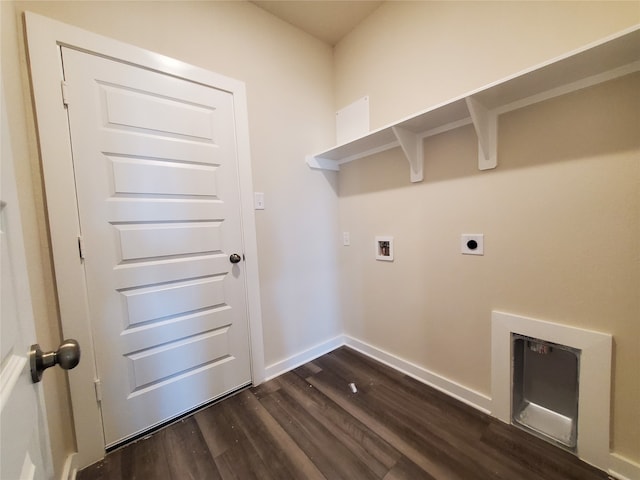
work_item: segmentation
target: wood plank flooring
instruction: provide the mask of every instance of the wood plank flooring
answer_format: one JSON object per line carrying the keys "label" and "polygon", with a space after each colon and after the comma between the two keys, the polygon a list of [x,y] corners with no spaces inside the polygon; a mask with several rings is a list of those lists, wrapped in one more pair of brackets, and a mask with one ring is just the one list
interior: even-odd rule
{"label": "wood plank flooring", "polygon": [[[473,480],[501,479],[510,480],[591,480],[609,478],[606,474],[582,462],[574,456],[522,431],[483,414],[439,392],[346,347],[342,347],[260,386],[245,390],[132,444],[108,454],[104,460],[79,472],[78,480],[147,479],[161,480],[208,479],[296,479]],[[347,385],[352,381],[357,385],[358,393],[352,393]]]}

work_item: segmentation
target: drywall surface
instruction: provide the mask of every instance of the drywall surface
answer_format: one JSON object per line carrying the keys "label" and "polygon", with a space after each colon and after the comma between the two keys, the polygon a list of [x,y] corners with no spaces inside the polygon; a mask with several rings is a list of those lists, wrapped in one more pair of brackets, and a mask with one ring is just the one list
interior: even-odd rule
{"label": "drywall surface", "polygon": [[636,2],[591,2],[523,1],[514,2],[434,1],[423,2],[397,1],[385,3],[362,22],[356,29],[335,46],[335,110],[340,109],[366,95],[370,96],[371,129],[375,129],[424,109],[548,60],[640,22],[640,5]]}
{"label": "drywall surface", "polygon": [[[477,139],[471,125],[425,139],[425,182],[410,184],[407,163],[399,148],[342,166],[339,176],[340,230],[350,231],[351,247],[340,247],[341,283],[346,334],[402,358],[469,388],[490,396],[491,310],[500,310],[613,334],[615,342],[612,411],[612,448],[616,453],[640,462],[640,378],[637,373],[640,356],[640,168],[640,76],[636,74],[502,115],[499,120],[498,169],[477,171]],[[533,3],[387,2],[335,48],[337,108],[369,94],[373,129],[639,22],[640,8],[637,3]],[[395,240],[395,262],[375,262],[374,236],[391,234]],[[460,235],[466,233],[484,233],[484,256],[460,255]]]}
{"label": "drywall surface", "polygon": [[[33,287],[42,291],[36,298],[44,320],[38,329],[42,346],[57,346],[60,327],[56,306],[42,186],[42,175],[37,154],[22,35],[22,11],[31,11],[100,34],[178,59],[245,82],[247,87],[254,189],[265,193],[266,210],[256,212],[265,358],[267,366],[341,333],[335,277],[336,253],[335,249],[337,206],[335,174],[319,174],[308,169],[303,161],[305,155],[335,141],[332,81],[332,48],[247,2],[53,2],[3,2],[3,12],[13,10],[12,29],[2,30],[3,68],[6,53],[13,58],[2,74],[25,99],[11,99],[10,112],[27,119],[15,127],[13,143],[23,150],[23,164],[18,166],[24,222],[30,230],[28,249]],[[63,412],[61,418],[70,418],[64,380],[61,376],[60,387],[65,392],[47,395],[47,404],[57,402],[51,422]],[[55,441],[61,445],[55,454],[58,472],[61,455],[73,450],[68,426],[65,437]]]}

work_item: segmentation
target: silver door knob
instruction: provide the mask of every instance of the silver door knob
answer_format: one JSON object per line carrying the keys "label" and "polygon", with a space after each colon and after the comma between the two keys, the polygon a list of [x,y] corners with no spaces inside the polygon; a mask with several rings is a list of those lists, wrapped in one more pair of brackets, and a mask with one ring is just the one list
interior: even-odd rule
{"label": "silver door knob", "polygon": [[235,253],[230,255],[229,259],[231,263],[235,264],[240,262],[242,258],[240,258],[242,257],[238,254]]}
{"label": "silver door knob", "polygon": [[36,383],[40,382],[45,369],[57,365],[66,370],[72,369],[77,366],[80,360],[80,347],[77,341],[73,339],[66,339],[59,347],[57,351],[43,352],[38,344],[32,345],[29,354],[32,381]]}

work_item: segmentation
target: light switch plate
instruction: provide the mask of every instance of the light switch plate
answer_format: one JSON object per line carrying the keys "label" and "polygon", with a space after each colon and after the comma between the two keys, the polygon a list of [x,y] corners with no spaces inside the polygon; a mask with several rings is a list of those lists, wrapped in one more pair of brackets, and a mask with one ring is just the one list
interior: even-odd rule
{"label": "light switch plate", "polygon": [[484,255],[484,234],[462,234],[461,239],[461,253],[468,255]]}
{"label": "light switch plate", "polygon": [[345,231],[344,233],[343,231],[343,246],[350,246],[350,233]]}
{"label": "light switch plate", "polygon": [[264,192],[254,192],[254,208],[257,210],[264,210],[265,208]]}

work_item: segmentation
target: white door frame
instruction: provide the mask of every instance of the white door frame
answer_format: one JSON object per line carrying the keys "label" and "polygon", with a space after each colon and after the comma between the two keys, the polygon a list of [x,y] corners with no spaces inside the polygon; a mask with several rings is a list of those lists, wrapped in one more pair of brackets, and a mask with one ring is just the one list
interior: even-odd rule
{"label": "white door frame", "polygon": [[96,370],[84,271],[78,252],[79,218],[76,199],[69,127],[61,93],[62,73],[60,46],[65,46],[93,54],[118,60],[230,92],[233,96],[236,133],[243,236],[246,270],[247,304],[250,336],[252,379],[254,385],[261,383],[265,377],[257,251],[245,84],[241,82],[168,57],[111,39],[26,11],[25,18],[32,84],[36,111],[40,151],[45,185],[50,232],[62,327],[65,336],[77,339],[81,345],[83,357],[78,367],[69,375],[79,466],[84,467],[104,457],[105,450],[101,417],[95,394]]}

